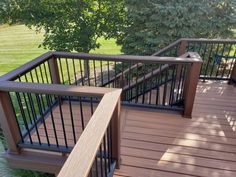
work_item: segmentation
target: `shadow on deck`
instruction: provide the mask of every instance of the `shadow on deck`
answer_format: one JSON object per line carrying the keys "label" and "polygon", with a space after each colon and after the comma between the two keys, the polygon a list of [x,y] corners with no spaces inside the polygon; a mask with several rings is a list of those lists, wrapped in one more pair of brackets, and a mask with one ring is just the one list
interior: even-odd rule
{"label": "shadow on deck", "polygon": [[[140,108],[122,107],[121,118],[122,127],[121,154],[121,166],[119,170],[116,170],[114,176],[132,176],[141,177],[146,176],[150,177],[159,176],[218,176],[236,176],[236,90],[234,86],[221,82],[208,82],[198,84],[192,119],[185,119],[180,115],[175,112],[162,112]],[[40,166],[40,159],[43,163],[47,162],[48,172],[58,173],[67,157],[67,154],[61,155],[61,153],[48,153],[36,150],[24,150],[21,155],[12,155],[6,154],[6,157],[10,164],[18,168],[25,168],[29,162],[33,169],[46,171],[44,166]],[[74,145],[72,129],[69,113],[64,107],[63,115],[65,122],[65,128],[69,145]],[[76,110],[76,105],[74,105],[75,130],[78,137],[81,133],[81,126],[79,108]],[[58,139],[62,144],[64,139],[60,122],[59,117],[54,117],[58,135]],[[55,142],[53,129],[49,130],[52,125],[51,119],[47,119],[46,124],[49,131],[50,142]],[[85,114],[85,123],[88,122],[90,116],[91,116],[89,108]],[[39,131],[43,134],[43,126],[39,126]],[[58,109],[54,109],[54,115],[57,115]],[[46,138],[41,140],[46,143]],[[33,138],[37,138],[35,133]],[[64,103],[65,108],[67,103]]]}

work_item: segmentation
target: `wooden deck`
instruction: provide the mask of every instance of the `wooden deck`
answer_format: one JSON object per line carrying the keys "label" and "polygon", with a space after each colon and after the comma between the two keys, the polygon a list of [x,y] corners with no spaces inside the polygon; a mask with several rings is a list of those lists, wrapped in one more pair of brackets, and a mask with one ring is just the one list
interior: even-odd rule
{"label": "wooden deck", "polygon": [[[191,176],[219,177],[236,176],[236,90],[234,86],[221,82],[199,82],[197,91],[192,119],[186,119],[175,112],[171,113],[138,108],[122,107],[121,119],[122,123],[121,158],[121,168],[115,171],[114,177],[125,177],[129,176],[138,177],[153,177],[158,176],[162,177]],[[32,158],[32,152],[22,152],[21,159],[16,160],[18,155],[10,155],[6,156],[9,162],[16,167],[26,168],[27,164],[23,163],[26,158],[30,157],[30,162],[37,161],[38,157]],[[63,115],[65,121],[67,137],[70,145],[74,144],[69,113],[66,109],[68,105],[64,104]],[[81,133],[81,128],[80,115],[78,105],[73,105],[74,114],[78,118],[75,122],[77,139]],[[59,141],[63,144],[63,134],[59,119],[54,116],[58,133]],[[53,166],[54,161],[52,160],[48,163],[55,173],[59,170],[66,158],[64,157],[56,167]],[[49,130],[50,141],[55,143],[53,131],[49,129],[52,125],[51,119],[47,119],[46,123]],[[90,110],[84,108],[86,123],[91,115]],[[57,157],[57,161],[61,154],[54,153],[53,157]],[[37,168],[37,163],[35,163],[35,168],[31,169],[42,170],[46,170]],[[54,114],[59,114],[59,111],[56,107]],[[43,125],[39,129],[43,135]],[[38,139],[35,133],[32,139]],[[46,153],[45,159],[50,158]],[[46,138],[41,141],[46,142]]]}
{"label": "wooden deck", "polygon": [[180,115],[142,110],[123,108],[122,117],[124,119],[122,133],[122,146],[121,150],[122,156],[121,166],[120,170],[116,170],[114,176],[132,176],[141,177],[146,176],[150,177],[159,176],[161,177],[166,176],[204,176],[208,177],[217,176],[236,176],[236,90],[233,86],[223,83],[207,82],[205,83],[199,83],[195,101],[193,115],[192,119],[183,119]]}

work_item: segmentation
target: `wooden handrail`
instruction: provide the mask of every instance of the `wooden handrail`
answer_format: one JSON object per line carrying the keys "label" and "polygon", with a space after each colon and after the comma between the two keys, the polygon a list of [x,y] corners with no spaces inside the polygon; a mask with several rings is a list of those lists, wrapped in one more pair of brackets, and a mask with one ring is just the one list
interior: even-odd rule
{"label": "wooden handrail", "polygon": [[70,155],[59,173],[58,177],[70,177],[74,176],[81,177],[86,177],[88,176],[94,160],[105,133],[110,122],[113,116],[115,110],[119,111],[120,110],[115,108],[120,105],[120,101],[121,89],[116,90],[105,94],[93,115],[87,125],[84,131],[77,142]]}
{"label": "wooden handrail", "polygon": [[189,58],[188,59],[179,57],[167,57],[149,56],[145,56],[127,55],[113,55],[95,54],[76,53],[64,52],[53,52],[53,55],[56,57],[62,58],[63,57],[67,58],[80,59],[99,60],[102,60],[107,61],[105,60],[112,61],[123,61],[139,62],[152,63],[156,63],[175,64],[180,64],[196,62],[202,62],[197,60]]}
{"label": "wooden handrail", "polygon": [[113,88],[98,87],[84,86],[78,87],[78,86],[55,84],[47,84],[37,83],[21,82],[7,81],[3,81],[1,82],[0,83],[0,91],[11,92],[22,92],[29,93],[48,94],[52,94],[66,96],[97,96],[101,97],[105,94],[112,91],[117,90]]}
{"label": "wooden handrail", "polygon": [[53,56],[53,52],[48,52],[38,57],[33,60],[32,60],[17,68],[6,74],[2,76],[0,76],[0,81],[7,81],[16,79],[19,75],[22,75],[26,73],[33,68],[37,67],[37,66],[51,58]]}

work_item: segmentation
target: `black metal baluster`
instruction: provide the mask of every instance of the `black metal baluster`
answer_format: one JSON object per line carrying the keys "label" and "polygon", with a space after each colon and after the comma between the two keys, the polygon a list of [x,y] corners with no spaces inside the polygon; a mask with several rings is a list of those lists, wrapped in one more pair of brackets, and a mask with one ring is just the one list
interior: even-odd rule
{"label": "black metal baluster", "polygon": [[110,130],[110,124],[109,124],[106,131],[107,131],[107,137],[106,135],[107,141],[108,152],[107,150],[108,154],[107,155],[108,161],[108,171],[111,172],[111,152],[110,147],[111,149],[110,144],[110,133],[109,128]]}
{"label": "black metal baluster", "polygon": [[84,81],[83,72],[83,68],[82,70],[83,67],[82,66],[81,59],[79,59],[80,71],[81,78],[82,86],[84,86]]}
{"label": "black metal baluster", "polygon": [[103,160],[102,156],[103,158],[102,149],[102,145],[100,145],[99,151],[100,161],[101,175],[101,177],[105,176],[102,174],[104,174],[103,171]]}
{"label": "black metal baluster", "polygon": [[162,104],[165,105],[166,101],[167,90],[168,82],[167,84],[168,76],[168,70],[165,70],[165,79],[164,84],[165,82],[164,87],[163,99]]}
{"label": "black metal baluster", "polygon": [[53,104],[51,103],[49,95],[46,95],[46,98],[48,106],[50,111],[50,115],[52,120],[53,128],[55,138],[57,147],[59,147],[58,139],[57,134],[55,123],[53,113],[52,108],[53,107],[49,106]]}
{"label": "black metal baluster", "polygon": [[[223,58],[221,58],[220,63],[218,65],[216,73],[216,77],[218,77],[219,69],[221,65],[222,59]],[[221,57],[224,55],[225,48],[226,44],[223,44],[222,52],[220,57]]]}
{"label": "black metal baluster", "polygon": [[138,99],[139,95],[138,97],[139,93],[139,88],[137,83],[138,81],[139,73],[138,69],[139,71],[139,65],[137,62],[136,71],[137,69],[136,73],[136,77],[135,81],[136,89],[135,102],[136,104],[138,101]]}
{"label": "black metal baluster", "polygon": [[25,114],[21,100],[20,94],[16,92],[17,101],[20,109],[21,114],[24,124],[25,127],[27,131],[28,137],[29,135],[30,143],[33,144],[33,143],[31,135],[28,125]]}
{"label": "black metal baluster", "polygon": [[159,78],[157,80],[157,84],[156,93],[157,91],[156,96],[156,105],[160,104],[159,103],[158,100],[159,102],[159,96],[160,92],[159,94],[160,90],[160,84],[162,81],[162,64],[160,64],[159,67],[159,74],[157,78]]}
{"label": "black metal baluster", "polygon": [[180,92],[181,86],[181,85],[184,81],[183,80],[183,70],[184,66],[182,65],[178,65],[181,67],[180,74],[179,83],[178,81],[177,91],[176,100],[177,100],[181,99],[179,97],[181,93],[180,94],[181,90]]}
{"label": "black metal baluster", "polygon": [[109,61],[107,61],[107,65],[108,75],[108,81],[106,82],[110,82],[110,72],[109,65]]}
{"label": "black metal baluster", "polygon": [[207,62],[204,75],[203,77],[204,77],[203,81],[205,81],[205,77],[209,74],[207,73],[208,71],[209,64],[212,58],[212,56],[211,56],[214,45],[215,44],[211,44],[211,46],[210,51],[208,57],[209,55]]}
{"label": "black metal baluster", "polygon": [[150,83],[151,81],[150,86],[149,100],[149,106],[151,104],[152,96],[152,91],[153,85],[152,87],[153,83],[153,73],[154,71],[152,63],[150,67],[151,67],[151,79]]}
{"label": "black metal baluster", "polygon": [[176,70],[176,66],[174,66],[172,71],[171,86],[169,100],[169,105],[172,106],[174,94],[175,87],[176,75],[177,74]]}
{"label": "black metal baluster", "polygon": [[187,70],[188,67],[190,67],[190,64],[186,65],[185,65],[183,69],[184,69],[183,72],[183,79],[181,85],[181,90],[180,97],[183,101],[184,97],[183,99],[184,84],[186,80]]}
{"label": "black metal baluster", "polygon": [[69,70],[68,59],[67,58],[65,59],[66,63],[66,67],[68,80],[69,85],[71,85],[70,71]]}
{"label": "black metal baluster", "polygon": [[72,107],[71,100],[70,96],[68,96],[69,106],[70,113],[72,126],[73,136],[74,142],[76,145],[76,136],[74,123],[73,112]]}
{"label": "black metal baluster", "polygon": [[[25,93],[22,93],[24,100],[27,112],[31,125],[32,123],[32,118],[29,108],[28,101],[27,101]],[[24,75],[26,80],[27,80],[26,75]],[[21,78],[19,78],[20,83],[21,82]]]}
{"label": "black metal baluster", "polygon": [[80,109],[81,121],[82,125],[82,129],[83,131],[85,127],[84,122],[83,111],[83,107],[81,97],[79,97]]}
{"label": "black metal baluster", "polygon": [[96,69],[95,60],[93,60],[93,64],[94,74],[94,85],[97,86],[97,82],[96,73]]}
{"label": "black metal baluster", "polygon": [[[210,74],[210,78],[212,76],[214,69],[215,63],[215,59],[213,59],[213,62]],[[219,49],[219,45],[218,43],[217,48],[215,54],[216,56],[217,54]]]}
{"label": "black metal baluster", "polygon": [[91,112],[91,116],[92,116],[94,111],[93,106],[93,98],[91,96],[90,100],[90,104]]}
{"label": "black metal baluster", "polygon": [[[128,81],[128,84],[129,88],[130,88],[132,76],[132,74],[131,69],[132,71],[131,66],[131,62],[129,62],[129,68],[128,79],[127,77]],[[129,101],[133,102],[132,101],[132,89],[130,89],[129,97]]]}
{"label": "black metal baluster", "polygon": [[33,119],[35,130],[36,128],[36,132],[39,144],[41,145],[41,141],[40,136],[38,129],[37,122],[36,123],[37,115],[35,110],[34,103],[32,97],[30,93],[28,93],[28,95],[30,106],[32,113],[35,118]]}
{"label": "black metal baluster", "polygon": [[[40,104],[42,104],[42,108],[44,109],[41,109],[45,111],[45,105],[43,99],[43,97],[40,93],[41,100],[40,98]],[[39,81],[38,71],[37,73],[37,68],[34,69],[35,72],[37,83],[41,83]]]}
{"label": "black metal baluster", "polygon": [[46,83],[50,84],[48,83],[51,83],[49,81],[48,74],[45,63],[43,63],[44,70],[46,78]]}
{"label": "black metal baluster", "polygon": [[[223,70],[221,76],[222,79],[224,76],[226,67],[228,63],[228,59],[230,58],[226,58],[226,63],[224,65]],[[229,53],[228,51],[227,57],[229,57],[232,47],[232,44],[230,44],[229,49]]]}
{"label": "black metal baluster", "polygon": [[[90,86],[91,85],[90,80],[90,67],[89,67],[88,67],[87,71],[87,75],[88,79],[87,77],[88,81],[88,85]],[[90,61],[89,59],[87,64],[89,65],[87,66],[90,66]]]}
{"label": "black metal baluster", "polygon": [[73,58],[72,61],[73,69],[74,75],[75,85],[77,85],[77,78],[76,73],[75,62]]}
{"label": "black metal baluster", "polygon": [[38,65],[41,77],[42,83],[45,83],[44,80],[42,69],[40,64],[39,67]]}
{"label": "black metal baluster", "polygon": [[202,64],[200,71],[200,75],[205,71],[202,71],[204,68],[206,62],[207,62],[205,58],[205,56],[208,44],[206,42],[204,49],[204,51],[202,55],[199,56],[201,56],[204,63],[205,64]]}
{"label": "black metal baluster", "polygon": [[59,104],[59,108],[61,119],[63,131],[64,139],[66,148],[68,148],[67,138],[65,129],[64,118],[62,110],[62,105],[61,107],[62,103],[62,99],[61,96],[58,96]]}
{"label": "black metal baluster", "polygon": [[107,177],[107,153],[106,150],[107,152],[106,141],[106,137],[105,139],[106,135],[104,135],[103,141],[103,145],[104,155],[103,153],[105,167],[105,177]]}
{"label": "black metal baluster", "polygon": [[103,72],[102,65],[102,61],[100,61],[100,66],[101,78],[101,85],[103,85]]}
{"label": "black metal baluster", "polygon": [[50,143],[48,135],[47,128],[44,117],[43,112],[43,110],[40,103],[40,98],[38,94],[35,94],[37,103],[38,105],[39,110],[42,122],[43,122],[43,125],[46,136],[48,146],[50,146]]}
{"label": "black metal baluster", "polygon": [[144,64],[143,69],[143,74],[142,87],[142,104],[144,104],[145,98],[145,82],[146,84],[145,78],[146,80],[145,74],[146,64]]}

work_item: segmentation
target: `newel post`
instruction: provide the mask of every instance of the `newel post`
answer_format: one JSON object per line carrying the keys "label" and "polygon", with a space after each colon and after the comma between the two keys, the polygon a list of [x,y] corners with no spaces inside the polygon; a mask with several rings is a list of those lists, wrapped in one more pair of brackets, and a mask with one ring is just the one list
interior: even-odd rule
{"label": "newel post", "polygon": [[20,132],[14,112],[11,101],[10,95],[6,92],[0,91],[0,120],[1,128],[3,129],[4,135],[5,136],[8,147],[9,153],[19,154],[20,153],[20,149],[17,145],[20,141],[21,139]]}
{"label": "newel post", "polygon": [[54,57],[52,57],[52,58],[48,60],[49,66],[50,74],[52,81],[53,84],[58,84],[62,83],[60,81],[59,69],[58,68],[57,59]]}
{"label": "newel post", "polygon": [[194,101],[196,93],[197,87],[198,82],[201,68],[202,62],[193,62],[195,63],[190,63],[192,64],[188,67],[187,72],[186,79],[184,85],[183,95],[184,103],[184,108],[183,117],[190,118],[192,117],[192,113]]}
{"label": "newel post", "polygon": [[236,83],[236,61],[235,61],[233,69],[231,73],[230,80],[230,82],[235,83]]}
{"label": "newel post", "polygon": [[120,109],[121,101],[119,100],[117,104],[111,120],[112,137],[112,156],[115,160],[116,158],[116,168],[119,169],[120,167],[120,163],[121,159],[120,154],[121,141],[120,122]]}

